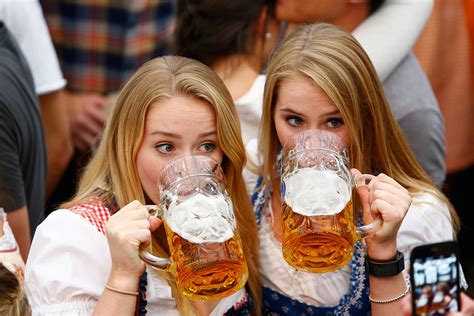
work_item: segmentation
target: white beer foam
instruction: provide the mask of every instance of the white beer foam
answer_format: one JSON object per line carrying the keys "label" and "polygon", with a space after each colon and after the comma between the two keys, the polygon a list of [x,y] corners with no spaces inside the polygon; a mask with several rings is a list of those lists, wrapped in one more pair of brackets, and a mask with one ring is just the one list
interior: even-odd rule
{"label": "white beer foam", "polygon": [[165,215],[167,224],[172,230],[183,238],[193,243],[224,242],[233,237],[236,223],[231,204],[222,195],[212,196],[208,196],[201,194],[197,194],[178,204],[173,199]]}
{"label": "white beer foam", "polygon": [[310,168],[301,168],[298,172],[284,180],[285,184],[285,203],[292,208],[293,212],[306,216],[333,215],[342,211],[350,199],[351,192],[347,183],[333,171],[327,170],[323,171]]}

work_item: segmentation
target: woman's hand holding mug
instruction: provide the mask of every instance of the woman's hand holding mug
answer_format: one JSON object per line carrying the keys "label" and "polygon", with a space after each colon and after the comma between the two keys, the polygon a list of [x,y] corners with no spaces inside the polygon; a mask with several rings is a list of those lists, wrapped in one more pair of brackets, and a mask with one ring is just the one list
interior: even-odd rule
{"label": "woman's hand holding mug", "polygon": [[[368,246],[368,255],[371,259],[378,260],[387,260],[393,258],[397,251],[397,243],[396,241],[398,230],[411,204],[411,198],[407,190],[393,179],[382,173],[372,179],[367,186],[357,186],[356,189],[360,199],[364,214],[364,223],[372,222],[374,218],[378,217],[382,219],[382,224],[380,228],[370,236],[365,239]],[[360,171],[356,169],[350,169],[355,176],[360,175]]]}
{"label": "woman's hand holding mug", "polygon": [[112,269],[111,276],[114,275],[130,278],[139,278],[144,271],[145,267],[145,263],[139,258],[139,248],[145,248],[149,246],[151,242],[151,232],[157,229],[161,224],[161,220],[155,217],[150,217],[148,209],[136,200],[126,205],[112,216],[106,224],[105,229],[111,255],[112,263]]}

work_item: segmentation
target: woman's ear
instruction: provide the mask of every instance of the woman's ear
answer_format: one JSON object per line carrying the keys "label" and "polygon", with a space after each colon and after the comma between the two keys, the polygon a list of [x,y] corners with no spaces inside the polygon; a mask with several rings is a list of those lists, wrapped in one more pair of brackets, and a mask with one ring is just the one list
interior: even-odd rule
{"label": "woman's ear", "polygon": [[254,28],[255,32],[260,35],[264,35],[267,31],[267,26],[268,20],[267,22],[269,11],[267,6],[264,6],[261,11],[258,18],[255,23]]}

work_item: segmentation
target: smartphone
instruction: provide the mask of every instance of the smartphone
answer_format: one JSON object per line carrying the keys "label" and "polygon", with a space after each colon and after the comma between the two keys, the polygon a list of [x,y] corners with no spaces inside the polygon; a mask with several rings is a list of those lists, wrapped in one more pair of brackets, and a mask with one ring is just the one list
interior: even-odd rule
{"label": "smartphone", "polygon": [[410,258],[410,276],[412,288],[412,297],[413,315],[445,315],[450,312],[457,312],[460,308],[459,279],[459,269],[457,245],[455,241],[448,241],[444,242],[421,245],[413,249]]}

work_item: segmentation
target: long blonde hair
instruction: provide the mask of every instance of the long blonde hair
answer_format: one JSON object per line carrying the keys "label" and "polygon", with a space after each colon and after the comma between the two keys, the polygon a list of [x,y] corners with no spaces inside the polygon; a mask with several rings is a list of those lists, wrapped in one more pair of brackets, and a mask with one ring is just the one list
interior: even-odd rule
{"label": "long blonde hair", "polygon": [[[448,205],[455,231],[459,230],[459,220],[452,206],[447,199],[436,187],[417,161],[393,115],[373,66],[364,50],[352,35],[333,25],[321,23],[301,26],[274,50],[268,68],[268,76],[265,87],[263,111],[259,137],[260,151],[265,159],[262,168],[263,175],[267,175],[266,182],[267,187],[275,183],[274,168],[278,152],[280,148],[273,119],[275,105],[282,80],[293,77],[306,78],[322,89],[334,103],[340,112],[351,139],[349,150],[351,166],[360,170],[364,173],[377,173],[382,172],[393,178],[413,194],[429,191]],[[278,191],[278,186],[273,187]]]}
{"label": "long blonde hair", "polygon": [[0,262],[0,315],[7,316],[21,316],[25,315],[30,314],[30,309],[27,298],[24,291],[22,283],[18,277]]}
{"label": "long blonde hair", "polygon": [[[261,288],[258,269],[258,251],[257,228],[242,175],[242,170],[246,162],[239,121],[232,98],[221,79],[208,67],[197,61],[182,57],[166,56],[151,60],[143,65],[126,84],[120,94],[96,152],[86,169],[80,181],[76,196],[66,206],[80,203],[92,196],[108,199],[115,198],[119,208],[134,200],[145,203],[145,195],[138,174],[135,161],[143,140],[145,118],[151,106],[159,101],[178,95],[194,96],[208,102],[214,110],[216,115],[217,135],[220,146],[224,153],[222,165],[227,181],[227,187],[232,200],[237,220],[237,228],[241,238],[249,270],[248,288],[253,301],[254,310],[257,314],[261,307]],[[185,302],[177,293],[174,281],[169,281],[181,312],[189,312]],[[165,234],[161,233],[161,238],[154,243],[160,254],[167,253]],[[170,276],[168,280],[175,280]]]}

